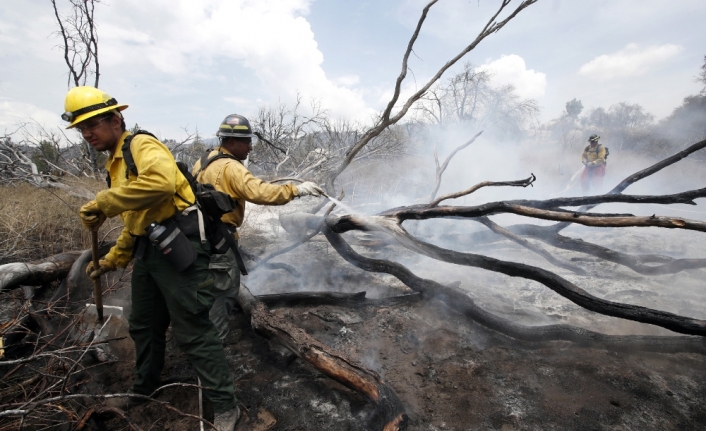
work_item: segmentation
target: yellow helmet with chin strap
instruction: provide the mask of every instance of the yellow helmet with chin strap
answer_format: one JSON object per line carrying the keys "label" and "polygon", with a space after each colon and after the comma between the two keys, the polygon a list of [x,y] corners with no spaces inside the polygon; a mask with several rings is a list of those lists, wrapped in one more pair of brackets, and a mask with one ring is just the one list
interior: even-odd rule
{"label": "yellow helmet with chin strap", "polygon": [[127,108],[129,105],[119,105],[117,101],[105,92],[94,87],[86,86],[79,86],[71,89],[67,94],[65,100],[65,112],[61,115],[62,119],[70,123],[67,129],[73,128],[79,123],[95,116],[112,110],[121,111]]}

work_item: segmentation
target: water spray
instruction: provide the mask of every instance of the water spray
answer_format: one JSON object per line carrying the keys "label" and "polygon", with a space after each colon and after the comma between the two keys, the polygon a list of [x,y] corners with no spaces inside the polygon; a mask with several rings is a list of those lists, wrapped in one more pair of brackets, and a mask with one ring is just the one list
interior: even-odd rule
{"label": "water spray", "polygon": [[341,207],[343,209],[351,214],[356,214],[357,212],[351,207],[343,203],[337,199],[333,198],[327,194],[322,192],[322,196],[326,197],[330,201],[337,206]]}
{"label": "water spray", "polygon": [[584,168],[582,167],[577,171],[573,174],[567,185],[567,187],[563,190],[559,192],[550,194],[546,196],[548,196],[553,197],[562,195],[571,189],[576,184],[581,173],[583,172]]}

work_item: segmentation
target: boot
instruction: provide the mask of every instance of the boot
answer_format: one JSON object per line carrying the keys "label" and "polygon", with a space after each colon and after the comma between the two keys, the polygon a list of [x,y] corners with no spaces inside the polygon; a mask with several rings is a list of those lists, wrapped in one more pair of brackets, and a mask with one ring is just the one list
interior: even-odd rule
{"label": "boot", "polygon": [[240,410],[237,404],[234,409],[224,412],[215,414],[214,423],[215,426],[218,431],[234,431],[240,416]]}

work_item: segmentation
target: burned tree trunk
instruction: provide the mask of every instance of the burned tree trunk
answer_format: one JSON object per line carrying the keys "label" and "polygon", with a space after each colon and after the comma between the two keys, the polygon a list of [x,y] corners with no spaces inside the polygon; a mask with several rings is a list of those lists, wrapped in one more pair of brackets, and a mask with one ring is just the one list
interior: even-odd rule
{"label": "burned tree trunk", "polygon": [[429,244],[412,237],[392,219],[387,217],[339,216],[329,216],[326,220],[327,226],[337,234],[351,230],[380,231],[392,236],[400,245],[423,255],[446,262],[476,267],[490,270],[514,277],[518,276],[539,282],[578,305],[595,312],[603,314],[655,325],[683,334],[706,336],[706,321],[682,316],[648,308],[604,300],[594,296],[562,277],[544,269],[524,264],[504,261],[476,254],[456,252]]}
{"label": "burned tree trunk", "polygon": [[0,293],[25,285],[40,285],[65,277],[78,257],[83,253],[79,251],[71,251],[52,256],[42,261],[27,263],[11,263],[0,266]]}
{"label": "burned tree trunk", "polygon": [[371,429],[388,431],[405,430],[407,425],[407,416],[403,406],[395,393],[376,372],[365,368],[345,356],[308,335],[304,330],[271,313],[263,303],[252,295],[246,285],[241,285],[238,295],[238,303],[246,314],[250,315],[253,328],[258,334],[283,346],[324,374],[363,395],[376,405],[377,410],[369,425]]}
{"label": "burned tree trunk", "polygon": [[435,281],[418,277],[403,265],[385,260],[368,258],[357,253],[336,233],[325,227],[323,231],[331,246],[347,261],[362,270],[389,274],[397,278],[414,291],[419,293],[426,299],[435,298],[440,300],[469,319],[504,335],[518,340],[531,342],[568,341],[578,344],[610,348],[616,350],[626,350],[639,349],[643,351],[653,351],[666,353],[685,352],[693,352],[702,353],[706,352],[706,338],[693,336],[676,336],[672,337],[656,336],[617,336],[607,335],[569,325],[524,326],[490,313],[477,305],[467,294],[460,289],[441,284]]}

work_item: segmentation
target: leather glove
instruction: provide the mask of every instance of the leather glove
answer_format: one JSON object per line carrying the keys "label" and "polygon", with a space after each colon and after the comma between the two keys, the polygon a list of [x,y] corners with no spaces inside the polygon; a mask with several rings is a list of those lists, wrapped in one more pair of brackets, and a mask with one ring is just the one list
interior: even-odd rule
{"label": "leather glove", "polygon": [[317,197],[325,194],[325,191],[319,186],[316,183],[307,181],[300,184],[296,186],[298,193],[298,197],[309,196],[313,196]]}
{"label": "leather glove", "polygon": [[111,261],[103,259],[99,260],[99,268],[95,269],[92,261],[87,264],[86,270],[86,274],[92,279],[97,279],[102,275],[108,272],[113,271],[117,269],[117,265]]}
{"label": "leather glove", "polygon": [[96,200],[92,200],[84,205],[80,208],[79,213],[82,223],[85,227],[91,230],[97,230],[105,221],[107,217],[101,210],[97,204]]}

